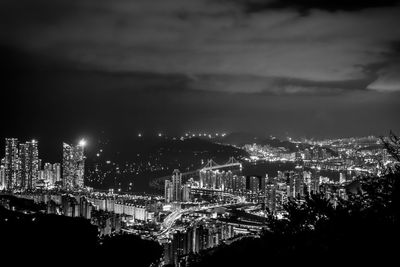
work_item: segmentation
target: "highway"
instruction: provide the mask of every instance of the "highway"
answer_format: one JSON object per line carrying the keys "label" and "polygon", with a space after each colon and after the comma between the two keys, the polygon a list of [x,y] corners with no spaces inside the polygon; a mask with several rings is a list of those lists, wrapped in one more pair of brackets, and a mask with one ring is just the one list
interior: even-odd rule
{"label": "highway", "polygon": [[195,213],[196,212],[221,207],[227,207],[239,204],[244,202],[241,202],[233,204],[231,203],[221,204],[209,205],[193,207],[186,209],[177,210],[168,215],[164,220],[160,233],[156,236],[161,239],[168,236],[169,233],[173,227],[176,221],[180,219],[183,214]]}

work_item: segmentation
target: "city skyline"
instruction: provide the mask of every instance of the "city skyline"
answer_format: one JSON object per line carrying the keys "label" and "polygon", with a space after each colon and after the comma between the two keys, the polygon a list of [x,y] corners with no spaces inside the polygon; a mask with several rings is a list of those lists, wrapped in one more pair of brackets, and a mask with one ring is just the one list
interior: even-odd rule
{"label": "city skyline", "polygon": [[0,184],[0,190],[8,190],[31,191],[46,188],[62,188],[66,190],[78,190],[84,188],[85,165],[85,158],[84,149],[86,145],[86,140],[82,139],[74,146],[64,143],[62,146],[62,165],[58,162],[52,163],[44,161],[39,153],[39,142],[35,138],[30,141],[23,142],[16,138],[5,138],[4,158],[0,160],[1,175]]}
{"label": "city skyline", "polygon": [[[128,163],[108,163],[101,159],[102,149],[96,157],[100,157],[98,161],[91,161],[86,167],[84,151],[87,141],[82,139],[74,145],[63,144],[63,165],[46,163],[42,166],[38,157],[38,140],[19,143],[17,138],[6,139],[5,154],[0,170],[0,205],[9,210],[24,208],[12,204],[5,199],[12,196],[41,205],[42,213],[68,218],[83,218],[97,228],[99,239],[120,235],[123,231],[158,243],[163,247],[162,264],[184,265],[193,253],[197,254],[207,250],[217,250],[224,244],[231,244],[245,238],[260,238],[271,215],[278,219],[285,217],[287,205],[293,201],[304,204],[311,197],[320,196],[334,207],[339,206],[344,201],[348,201],[357,184],[370,175],[381,176],[385,168],[396,167],[396,157],[388,152],[380,139],[371,136],[367,137],[317,141],[307,140],[296,142],[294,146],[285,148],[273,143],[269,145],[260,140],[246,144],[240,148],[248,153],[236,160],[232,155],[224,164],[218,164],[211,159],[198,165],[194,156],[189,157],[190,169],[184,168],[183,161],[172,161],[171,166],[166,168],[167,177],[150,178],[150,187],[162,187],[156,194],[146,191],[142,193],[122,187],[121,183],[126,177],[113,176],[129,171]],[[101,188],[93,185],[93,174],[104,178],[108,172],[118,183]],[[32,180],[31,186],[24,186],[23,180],[25,169],[29,171],[32,163],[36,163],[36,180]],[[261,167],[263,174],[251,169],[255,166]],[[145,166],[154,164],[144,158]],[[34,152],[26,154],[32,144]],[[109,173],[110,167],[115,169],[116,173]],[[197,148],[192,154],[201,153]],[[181,172],[176,166],[180,166],[185,171]],[[185,141],[196,140],[189,137]],[[131,174],[138,171],[130,170]]]}
{"label": "city skyline", "polygon": [[1,92],[0,115],[0,252],[19,265],[32,262],[101,265],[109,261],[119,266],[156,267],[269,266],[330,263],[337,265],[377,261],[384,266],[397,260],[400,223],[400,0],[0,0],[0,82]]}

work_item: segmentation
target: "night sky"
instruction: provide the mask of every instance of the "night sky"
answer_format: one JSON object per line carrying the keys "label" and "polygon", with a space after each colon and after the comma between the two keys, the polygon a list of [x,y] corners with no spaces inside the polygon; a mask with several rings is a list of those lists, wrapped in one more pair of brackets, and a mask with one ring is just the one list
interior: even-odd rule
{"label": "night sky", "polygon": [[400,133],[400,1],[302,0],[29,0],[1,0],[0,5],[1,111],[2,118],[1,137],[38,138],[43,142],[58,142],[65,139],[74,140],[82,136],[96,136],[101,130],[123,139],[135,136],[140,132],[151,134],[162,132],[177,134],[190,130],[254,132],[279,135],[330,137],[377,134],[387,134],[390,129]]}

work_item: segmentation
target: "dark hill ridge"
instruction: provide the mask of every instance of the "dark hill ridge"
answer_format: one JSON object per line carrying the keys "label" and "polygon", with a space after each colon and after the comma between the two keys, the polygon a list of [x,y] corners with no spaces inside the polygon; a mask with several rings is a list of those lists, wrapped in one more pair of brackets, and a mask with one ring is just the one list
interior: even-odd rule
{"label": "dark hill ridge", "polygon": [[285,140],[281,140],[277,138],[270,136],[266,137],[266,136],[255,135],[250,133],[232,133],[218,140],[223,143],[241,147],[247,144],[251,144],[256,143],[256,144],[265,146],[266,145],[277,148],[280,147],[285,148],[289,152],[296,152],[300,150],[303,150],[307,148],[313,148],[319,150],[324,148],[332,155],[337,156],[337,153],[331,149],[327,147],[315,147],[308,144],[300,143],[295,143]]}
{"label": "dark hill ridge", "polygon": [[183,172],[187,172],[195,170],[205,165],[208,159],[212,159],[216,162],[222,164],[226,163],[231,156],[239,160],[248,156],[247,152],[241,149],[230,145],[214,143],[209,140],[204,140],[196,138],[184,139],[183,140],[166,138],[152,139],[139,139],[135,141],[137,145],[132,144],[123,146],[109,142],[104,143],[100,146],[103,151],[99,156],[92,152],[88,157],[87,165],[89,176],[87,180],[89,185],[99,189],[119,188],[123,191],[150,192],[149,182],[157,178],[171,175],[174,169],[178,169]]}
{"label": "dark hill ridge", "polygon": [[255,143],[261,145],[268,145],[274,147],[281,147],[286,148],[289,152],[294,152],[298,151],[296,144],[285,140],[281,140],[277,138],[270,136],[266,137],[266,136],[257,135],[249,133],[245,133],[241,132],[242,133],[231,133],[226,136],[219,139],[218,140],[222,143],[228,144],[241,147],[247,144],[251,144]]}
{"label": "dark hill ridge", "polygon": [[246,144],[258,143],[261,139],[266,138],[264,137],[244,132],[233,132],[235,133],[230,133],[228,134],[224,137],[220,137],[218,140],[221,142],[237,146],[242,146]]}
{"label": "dark hill ridge", "polygon": [[[221,161],[228,160],[231,156],[241,158],[249,155],[241,149],[234,147],[229,144],[223,144],[215,143],[211,141],[197,138],[183,139],[184,140],[167,138],[137,138],[127,142],[113,141],[100,141],[94,145],[87,151],[88,159],[90,161],[96,161],[105,159],[115,162],[130,162],[140,160],[147,160],[151,158],[161,160],[170,160],[171,158],[185,160],[189,157],[189,161],[191,157],[203,157],[205,160],[211,158],[217,161]],[[100,159],[95,155],[102,150]]]}

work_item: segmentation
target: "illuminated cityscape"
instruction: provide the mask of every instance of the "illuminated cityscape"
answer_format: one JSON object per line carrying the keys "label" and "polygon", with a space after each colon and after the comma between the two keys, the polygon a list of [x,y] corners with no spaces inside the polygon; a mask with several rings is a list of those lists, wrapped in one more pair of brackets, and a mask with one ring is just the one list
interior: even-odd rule
{"label": "illuminated cityscape", "polygon": [[400,0],[93,0],[2,0],[0,4],[0,77],[1,96],[0,161],[0,265],[105,265],[145,267],[229,267],[321,265],[350,265],[361,266],[375,262],[380,266],[396,265],[400,245],[400,38]]}
{"label": "illuminated cityscape", "polygon": [[[364,176],[372,175],[380,175],[385,166],[392,166],[395,162],[382,145],[380,138],[372,137],[306,142],[293,142],[290,147],[279,147],[254,143],[243,145],[240,149],[247,152],[247,156],[237,160],[231,155],[221,166],[211,159],[202,162],[198,169],[182,172],[178,169],[174,169],[169,176],[156,178],[149,182],[149,190],[157,188],[155,193],[147,194],[131,192],[123,192],[119,189],[100,190],[90,187],[91,182],[86,173],[86,169],[97,169],[97,173],[103,173],[98,161],[86,162],[85,148],[87,142],[81,141],[75,146],[62,143],[62,163],[40,163],[38,141],[34,140],[19,144],[17,138],[6,138],[5,143],[5,156],[2,160],[0,183],[4,194],[12,194],[19,198],[29,200],[42,206],[43,212],[62,216],[85,218],[98,228],[99,237],[125,233],[138,235],[145,239],[157,241],[163,248],[162,264],[185,265],[191,255],[246,238],[257,238],[267,229],[266,221],[271,214],[282,219],[287,212],[285,208],[291,201],[302,203],[311,195],[320,194],[334,206],[346,199],[354,183]],[[263,172],[257,172],[255,168],[261,168]],[[114,179],[124,179],[123,175]],[[110,165],[107,159],[104,166]],[[167,163],[165,170],[170,169]],[[119,168],[117,164],[112,168]],[[103,170],[108,173],[109,168]]]}

